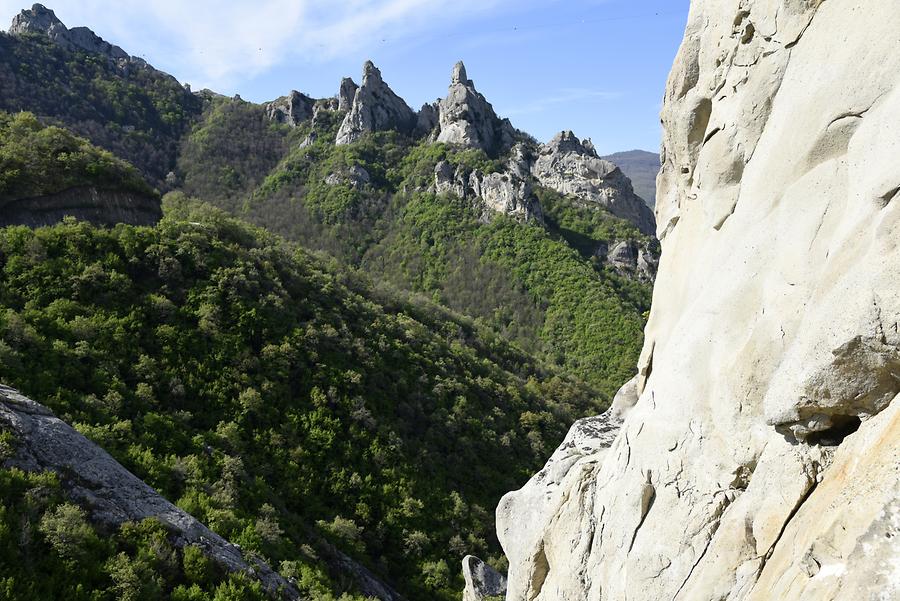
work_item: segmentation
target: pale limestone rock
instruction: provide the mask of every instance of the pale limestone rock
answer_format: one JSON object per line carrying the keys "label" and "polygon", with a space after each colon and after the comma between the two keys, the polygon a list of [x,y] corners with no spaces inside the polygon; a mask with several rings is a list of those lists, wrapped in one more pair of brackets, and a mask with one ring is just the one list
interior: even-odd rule
{"label": "pale limestone rock", "polygon": [[585,202],[594,203],[609,210],[613,215],[631,221],[645,234],[652,235],[655,231],[655,222],[652,212],[634,192],[630,181],[614,164],[599,157],[589,140],[581,141],[570,131],[563,131],[546,144],[541,146],[538,156],[531,169],[533,175],[541,184],[562,194],[575,196]]}
{"label": "pale limestone rock", "polygon": [[342,79],[339,91],[338,100],[338,110],[343,111],[348,111],[352,108],[352,104],[359,87],[351,78],[347,77]]}
{"label": "pale limestone rock", "polygon": [[272,121],[277,123],[289,125],[293,127],[312,118],[314,106],[316,101],[310,97],[293,89],[289,95],[277,99],[265,105],[267,117]]}
{"label": "pale limestone rock", "polygon": [[[31,9],[22,11],[14,17],[8,32],[13,35],[36,34],[46,35],[53,42],[65,48],[82,50],[106,56],[110,59],[128,61],[132,58],[121,48],[107,42],[85,27],[77,27],[69,29],[58,19],[53,11],[40,4],[34,4]],[[133,59],[139,62],[146,64],[139,59]]]}
{"label": "pale limestone rock", "polygon": [[453,70],[447,97],[440,101],[439,114],[440,131],[436,141],[471,148],[479,148],[493,156],[499,155],[513,146],[515,134],[515,130],[508,119],[500,119],[489,102],[476,89],[473,81],[468,78],[463,62],[458,62]]}
{"label": "pale limestone rock", "polygon": [[658,233],[664,248],[636,384],[639,397],[611,443],[606,431],[577,455],[569,438],[525,488],[505,496],[498,510],[498,534],[510,561],[508,601],[654,601],[883,600],[900,598],[900,378],[898,372],[900,305],[900,173],[896,168],[900,135],[900,4],[845,0],[693,0],[684,40],[668,82],[663,113],[664,139],[657,202]]}
{"label": "pale limestone rock", "polygon": [[480,559],[468,554],[462,561],[463,576],[466,584],[463,594],[463,601],[485,601],[487,598],[505,596],[506,590],[506,578]]}
{"label": "pale limestone rock", "polygon": [[488,221],[496,214],[505,214],[524,221],[534,220],[543,223],[543,214],[539,201],[535,196],[529,182],[510,172],[498,172],[485,174],[478,170],[471,171],[463,166],[459,166],[455,169],[446,161],[440,161],[435,168],[435,180],[431,189],[437,194],[452,194],[462,199],[471,201],[476,208],[481,210],[482,220]]}
{"label": "pale limestone rock", "polygon": [[363,83],[355,92],[352,104],[337,133],[336,144],[347,144],[356,141],[365,133],[387,130],[396,130],[402,133],[412,133],[417,123],[417,116],[403,100],[393,92],[383,80],[380,72],[371,61],[367,61],[364,66]]}

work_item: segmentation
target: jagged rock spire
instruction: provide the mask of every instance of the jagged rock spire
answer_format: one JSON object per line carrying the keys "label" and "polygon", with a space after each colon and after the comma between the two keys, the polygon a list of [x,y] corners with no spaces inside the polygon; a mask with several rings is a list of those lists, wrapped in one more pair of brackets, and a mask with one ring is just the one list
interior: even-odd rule
{"label": "jagged rock spire", "polygon": [[363,68],[362,85],[355,91],[349,111],[345,117],[336,137],[336,144],[345,144],[353,142],[365,133],[392,129],[405,133],[411,133],[417,125],[417,115],[400,97],[395,94],[383,80],[379,69],[370,61],[366,61]]}
{"label": "jagged rock spire", "polygon": [[338,98],[339,102],[338,107],[339,111],[350,111],[356,92],[359,88],[352,78],[344,77],[341,82]]}
{"label": "jagged rock spire", "polygon": [[497,155],[510,148],[513,144],[515,131],[509,121],[498,117],[490,104],[475,88],[474,82],[468,78],[464,63],[460,61],[454,66],[451,76],[451,82],[447,97],[440,102],[440,131],[437,141],[472,148],[479,148],[492,155]]}

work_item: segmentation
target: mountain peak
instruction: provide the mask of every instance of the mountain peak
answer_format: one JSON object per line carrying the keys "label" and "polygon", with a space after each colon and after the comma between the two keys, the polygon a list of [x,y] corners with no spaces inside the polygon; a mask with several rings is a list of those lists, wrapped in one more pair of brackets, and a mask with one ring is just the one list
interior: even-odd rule
{"label": "mountain peak", "polygon": [[49,9],[43,5],[35,3],[31,9],[24,9],[17,15],[13,19],[9,30],[9,34],[18,35],[29,33],[40,33],[52,36],[54,32],[67,31],[65,25],[58,19],[53,10]]}
{"label": "mountain peak", "polygon": [[115,60],[132,58],[123,49],[104,40],[87,27],[77,27],[69,29],[62,23],[52,10],[41,4],[34,4],[30,10],[23,10],[13,18],[9,31],[11,35],[39,34],[45,35],[53,42],[67,49],[77,49],[106,56]]}

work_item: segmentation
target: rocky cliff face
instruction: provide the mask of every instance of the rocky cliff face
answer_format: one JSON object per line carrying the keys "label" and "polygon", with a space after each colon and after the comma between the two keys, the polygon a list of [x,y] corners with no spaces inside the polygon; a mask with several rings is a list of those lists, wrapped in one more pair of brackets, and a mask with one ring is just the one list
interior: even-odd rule
{"label": "rocky cliff face", "polygon": [[[357,140],[365,133],[392,129],[405,133],[411,133],[417,124],[417,115],[383,80],[380,71],[371,61],[367,61],[364,66],[362,85],[354,92],[352,104],[337,134],[336,144],[347,144]],[[344,81],[341,87],[341,97],[344,103],[352,87]]]}
{"label": "rocky cliff face", "polygon": [[859,0],[693,0],[685,38],[668,82],[663,117],[665,135],[656,211],[663,253],[638,376],[621,392],[612,412],[577,424],[546,467],[521,490],[507,495],[498,509],[498,534],[510,560],[508,600],[874,600],[900,597],[900,339],[900,194],[900,179],[895,164],[900,145],[900,5]]}
{"label": "rocky cliff face", "polygon": [[511,148],[514,142],[515,129],[507,119],[500,120],[489,102],[475,88],[474,82],[468,78],[464,64],[460,61],[454,67],[447,96],[439,103],[439,123],[440,129],[437,141],[472,148],[482,149],[490,155],[495,156]]}
{"label": "rocky cliff face", "polygon": [[572,195],[586,202],[597,203],[618,217],[632,221],[643,233],[651,235],[655,232],[655,220],[652,212],[634,192],[630,181],[615,164],[599,158],[590,140],[581,141],[570,131],[563,131],[540,148],[538,156],[532,167],[532,173],[540,183],[563,194]]}
{"label": "rocky cliff face", "polygon": [[135,225],[152,225],[158,222],[162,215],[159,198],[127,191],[105,190],[89,187],[78,187],[54,194],[33,198],[10,201],[0,204],[0,227],[12,225],[26,225],[32,227],[48,226],[60,222],[65,216],[70,216],[99,225],[111,226],[120,223]]}

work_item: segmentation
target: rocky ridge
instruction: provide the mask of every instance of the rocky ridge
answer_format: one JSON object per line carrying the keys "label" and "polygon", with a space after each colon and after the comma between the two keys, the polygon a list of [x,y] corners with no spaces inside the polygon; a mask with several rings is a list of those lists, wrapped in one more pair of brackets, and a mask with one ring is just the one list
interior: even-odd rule
{"label": "rocky ridge", "polygon": [[[663,253],[637,376],[621,393],[634,407],[578,423],[547,465],[523,489],[507,495],[497,509],[498,533],[510,561],[508,601],[666,600],[874,600],[900,597],[900,400],[900,292],[898,176],[893,164],[900,142],[895,116],[900,104],[900,6],[851,0],[762,2],[693,0],[685,37],[668,81],[663,115],[664,139],[656,212]],[[822,56],[829,56],[827,73],[821,69]]]}

